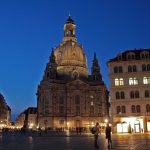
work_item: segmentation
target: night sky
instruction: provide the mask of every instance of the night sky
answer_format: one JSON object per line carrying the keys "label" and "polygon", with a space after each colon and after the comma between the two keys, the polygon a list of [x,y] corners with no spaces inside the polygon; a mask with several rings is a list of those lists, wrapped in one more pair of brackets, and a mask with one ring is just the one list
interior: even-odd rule
{"label": "night sky", "polygon": [[101,68],[101,72],[103,76],[103,79],[109,89],[108,71],[106,63],[109,59],[115,57],[117,54],[126,50],[145,48],[150,48],[150,0],[0,0],[0,91],[4,96],[8,104],[12,109],[12,113],[13,117],[21,112],[29,106],[36,106],[36,95],[37,87],[41,80],[52,48],[56,46],[61,42],[63,35],[63,26],[70,12],[72,18],[77,25],[76,34],[78,43],[83,44],[84,49],[87,56],[89,72],[90,72],[94,52],[96,52]]}

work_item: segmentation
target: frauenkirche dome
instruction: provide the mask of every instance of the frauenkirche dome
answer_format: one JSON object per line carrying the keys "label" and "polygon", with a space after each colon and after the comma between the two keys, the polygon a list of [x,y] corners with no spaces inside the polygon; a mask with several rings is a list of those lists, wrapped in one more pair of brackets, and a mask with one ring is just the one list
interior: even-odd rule
{"label": "frauenkirche dome", "polygon": [[58,75],[62,75],[61,76],[65,75],[70,76],[74,78],[75,77],[87,77],[88,75],[87,60],[86,56],[84,52],[83,46],[78,44],[77,41],[75,34],[75,30],[76,26],[74,22],[71,18],[70,15],[66,22],[64,26],[64,35],[63,39],[61,43],[58,47],[55,48],[54,52],[57,65],[57,71]]}

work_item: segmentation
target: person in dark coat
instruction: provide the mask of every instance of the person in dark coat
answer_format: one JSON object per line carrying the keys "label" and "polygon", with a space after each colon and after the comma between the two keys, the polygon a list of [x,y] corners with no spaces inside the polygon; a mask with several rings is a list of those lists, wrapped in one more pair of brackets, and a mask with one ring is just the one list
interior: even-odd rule
{"label": "person in dark coat", "polygon": [[106,131],[105,130],[106,138],[108,141],[108,147],[111,146],[112,146],[111,135],[111,126],[110,128],[109,124],[107,124]]}

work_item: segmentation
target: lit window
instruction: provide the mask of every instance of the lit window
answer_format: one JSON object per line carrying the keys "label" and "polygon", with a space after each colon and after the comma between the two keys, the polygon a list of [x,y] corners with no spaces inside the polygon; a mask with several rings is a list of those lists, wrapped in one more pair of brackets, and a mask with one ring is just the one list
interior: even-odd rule
{"label": "lit window", "polygon": [[115,79],[115,86],[119,86],[119,79]]}
{"label": "lit window", "polygon": [[138,85],[138,81],[137,78],[129,78],[129,85]]}
{"label": "lit window", "polygon": [[125,85],[124,84],[123,78],[120,78],[119,84],[121,85]]}
{"label": "lit window", "polygon": [[143,84],[150,84],[150,77],[143,77]]}
{"label": "lit window", "polygon": [[115,80],[115,86],[117,86],[124,85],[124,81],[123,78],[118,79],[117,77]]}
{"label": "lit window", "polygon": [[95,105],[94,104],[92,100],[91,102],[91,106]]}

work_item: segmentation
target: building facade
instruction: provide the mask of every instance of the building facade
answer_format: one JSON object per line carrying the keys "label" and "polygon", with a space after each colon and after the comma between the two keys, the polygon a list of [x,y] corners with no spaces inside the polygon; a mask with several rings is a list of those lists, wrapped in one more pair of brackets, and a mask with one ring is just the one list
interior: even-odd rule
{"label": "building facade", "polygon": [[5,128],[10,126],[11,116],[11,110],[9,106],[7,104],[5,99],[1,93],[0,95],[0,128]]}
{"label": "building facade", "polygon": [[19,128],[30,129],[36,129],[37,127],[37,108],[35,107],[30,107],[26,109],[26,110],[21,113],[20,114],[17,118],[15,122],[15,127],[21,129]]}
{"label": "building facade", "polygon": [[139,50],[129,50],[119,54],[114,58],[108,61],[109,74],[110,84],[111,109],[111,116],[114,128],[114,132],[122,133],[129,132],[138,132],[140,133],[150,131],[150,49],[141,49]]}
{"label": "building facade", "polygon": [[38,119],[39,127],[44,128],[67,128],[84,127],[88,127],[92,125],[96,122],[101,122],[102,124],[107,117],[108,119],[108,92],[106,87],[103,81],[101,76],[100,69],[96,55],[94,54],[92,69],[92,73],[90,76],[88,73],[87,59],[82,45],[78,44],[75,32],[76,26],[73,20],[69,17],[64,25],[64,36],[59,46],[52,50],[50,57],[45,69],[43,78],[38,86],[37,95]]}

